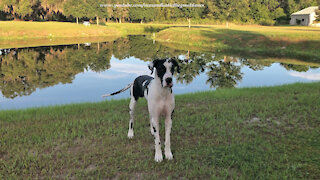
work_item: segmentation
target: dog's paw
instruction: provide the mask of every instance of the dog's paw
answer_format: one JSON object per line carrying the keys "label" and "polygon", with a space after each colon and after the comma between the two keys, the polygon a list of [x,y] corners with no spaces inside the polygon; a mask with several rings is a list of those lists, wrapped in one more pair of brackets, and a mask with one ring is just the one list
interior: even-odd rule
{"label": "dog's paw", "polygon": [[135,133],[131,130],[129,130],[128,133],[128,138],[131,139],[133,138],[134,134]]}
{"label": "dog's paw", "polygon": [[166,159],[168,160],[172,160],[173,159],[173,155],[171,151],[166,151],[165,154]]}
{"label": "dog's paw", "polygon": [[157,155],[156,153],[154,160],[157,162],[162,162],[163,158],[162,153],[158,153]]}

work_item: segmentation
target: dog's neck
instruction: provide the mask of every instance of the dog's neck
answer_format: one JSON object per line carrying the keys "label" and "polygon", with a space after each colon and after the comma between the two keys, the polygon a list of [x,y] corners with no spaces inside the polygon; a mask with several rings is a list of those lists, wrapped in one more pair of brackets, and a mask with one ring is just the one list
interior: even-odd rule
{"label": "dog's neck", "polygon": [[172,93],[172,89],[168,87],[163,87],[162,84],[161,79],[158,77],[157,72],[155,69],[155,76],[154,80],[155,78],[155,83],[157,87],[157,89],[158,89],[161,96],[168,95]]}

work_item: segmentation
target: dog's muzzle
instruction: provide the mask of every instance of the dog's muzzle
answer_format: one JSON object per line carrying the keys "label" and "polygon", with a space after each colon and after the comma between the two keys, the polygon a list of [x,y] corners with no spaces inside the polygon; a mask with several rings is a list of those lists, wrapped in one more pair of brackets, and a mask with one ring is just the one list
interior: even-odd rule
{"label": "dog's muzzle", "polygon": [[170,87],[170,89],[173,85],[172,78],[166,78],[166,81],[165,79],[167,87]]}

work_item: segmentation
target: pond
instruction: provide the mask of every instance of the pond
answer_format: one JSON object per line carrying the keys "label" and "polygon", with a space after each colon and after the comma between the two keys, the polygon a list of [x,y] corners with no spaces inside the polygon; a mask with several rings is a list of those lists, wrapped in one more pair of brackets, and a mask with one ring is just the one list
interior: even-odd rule
{"label": "pond", "polygon": [[[320,63],[308,62],[297,59],[289,59],[273,57],[264,57],[243,55],[229,53],[207,52],[199,50],[188,50],[188,48],[158,43],[145,36],[128,36],[114,41],[97,43],[22,48],[0,49],[0,109],[20,109],[32,107],[55,105],[85,102],[96,102],[106,100],[101,98],[102,94],[113,92],[121,89],[133,81],[135,77],[146,74],[150,76],[150,71],[147,67],[148,62],[158,58],[178,57],[181,68],[181,74],[175,74],[175,83],[173,90],[176,94],[180,94],[200,91],[213,90],[219,88],[250,87],[278,85],[299,82],[320,81]],[[108,99],[129,98],[129,91]]]}

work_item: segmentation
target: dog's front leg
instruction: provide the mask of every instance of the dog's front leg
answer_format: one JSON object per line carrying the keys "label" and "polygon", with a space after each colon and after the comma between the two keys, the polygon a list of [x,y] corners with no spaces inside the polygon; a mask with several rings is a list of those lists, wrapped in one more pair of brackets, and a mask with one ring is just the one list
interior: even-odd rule
{"label": "dog's front leg", "polygon": [[154,160],[157,162],[161,162],[163,159],[161,147],[161,144],[159,132],[159,119],[157,115],[156,117],[152,117],[152,122],[154,139],[155,143],[155,156]]}
{"label": "dog's front leg", "polygon": [[173,156],[171,150],[170,137],[172,125],[172,119],[171,115],[167,115],[165,121],[165,155],[166,159],[171,160],[173,159]]}

